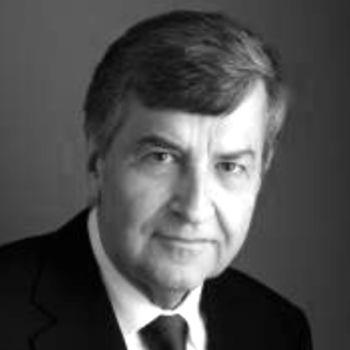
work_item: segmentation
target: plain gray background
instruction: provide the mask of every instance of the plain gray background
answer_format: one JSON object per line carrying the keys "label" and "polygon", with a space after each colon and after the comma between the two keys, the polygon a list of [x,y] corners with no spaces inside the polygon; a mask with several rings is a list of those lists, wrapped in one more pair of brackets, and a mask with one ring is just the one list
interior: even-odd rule
{"label": "plain gray background", "polygon": [[0,6],[0,211],[0,244],[54,229],[84,207],[87,191],[84,158],[84,141],[81,127],[83,116],[81,109],[84,95],[94,67],[110,42],[135,21],[153,14],[176,8],[205,9],[226,11],[252,26],[279,48],[284,59],[287,75],[294,90],[294,103],[278,153],[264,188],[248,242],[236,261],[237,265],[261,279],[304,308],[311,322],[316,349],[350,349],[350,285],[348,249],[350,241],[348,205],[349,189],[347,172],[349,153],[349,66],[350,56],[348,23],[350,15],[346,8],[346,1],[328,0],[255,0],[216,1],[124,0],[2,0]]}

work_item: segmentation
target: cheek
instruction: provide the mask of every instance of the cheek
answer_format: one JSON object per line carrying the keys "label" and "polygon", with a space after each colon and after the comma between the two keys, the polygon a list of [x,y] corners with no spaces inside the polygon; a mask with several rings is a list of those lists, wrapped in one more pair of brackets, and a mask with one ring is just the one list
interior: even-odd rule
{"label": "cheek", "polygon": [[[105,190],[102,196],[106,200],[109,211],[113,210],[119,217],[119,220],[122,224],[121,229],[139,233],[145,225],[154,220],[164,206],[168,199],[169,195],[169,189],[163,184],[140,176],[136,173],[128,172],[124,174],[122,173],[117,177],[111,178],[107,178],[105,182]],[[113,216],[112,212],[108,213]]]}
{"label": "cheek", "polygon": [[248,232],[255,205],[256,198],[256,194],[246,194],[244,195],[223,195],[218,203],[217,208],[218,220],[221,227],[221,231],[223,232],[224,248],[228,254],[236,255],[244,242]]}
{"label": "cheek", "polygon": [[131,261],[142,252],[147,237],[143,232],[143,228],[151,215],[152,206],[147,206],[149,199],[149,194],[139,181],[130,176],[121,176],[124,174],[114,174],[117,176],[106,176],[101,188],[101,192],[99,209],[104,227],[102,231],[104,244],[111,258],[122,268],[127,261]]}

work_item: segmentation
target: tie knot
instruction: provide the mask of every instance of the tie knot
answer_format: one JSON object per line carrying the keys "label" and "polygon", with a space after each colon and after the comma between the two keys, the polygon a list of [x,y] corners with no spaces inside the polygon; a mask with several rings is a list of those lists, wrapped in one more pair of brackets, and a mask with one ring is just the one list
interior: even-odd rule
{"label": "tie knot", "polygon": [[185,350],[186,346],[186,340],[187,336],[188,328],[186,321],[179,315],[172,316],[160,316],[153,321],[142,329],[141,330],[141,337],[149,350]]}

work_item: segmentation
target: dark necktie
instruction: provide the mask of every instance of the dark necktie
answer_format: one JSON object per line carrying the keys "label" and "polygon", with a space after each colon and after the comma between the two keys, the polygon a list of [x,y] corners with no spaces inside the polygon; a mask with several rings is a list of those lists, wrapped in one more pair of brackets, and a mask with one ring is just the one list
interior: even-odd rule
{"label": "dark necktie", "polygon": [[175,315],[173,316],[160,316],[142,329],[141,329],[140,333],[141,337],[149,350],[186,350],[186,343],[188,328],[186,321],[179,315]]}

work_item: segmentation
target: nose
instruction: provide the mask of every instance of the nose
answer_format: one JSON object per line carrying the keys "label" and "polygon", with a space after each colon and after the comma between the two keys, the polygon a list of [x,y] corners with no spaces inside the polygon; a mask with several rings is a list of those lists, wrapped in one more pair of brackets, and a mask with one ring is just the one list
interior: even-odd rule
{"label": "nose", "polygon": [[174,195],[171,201],[171,208],[173,212],[187,222],[196,225],[203,223],[214,214],[214,207],[208,186],[208,176],[205,171],[203,171],[197,170],[188,172],[187,174],[183,175],[175,185]]}

